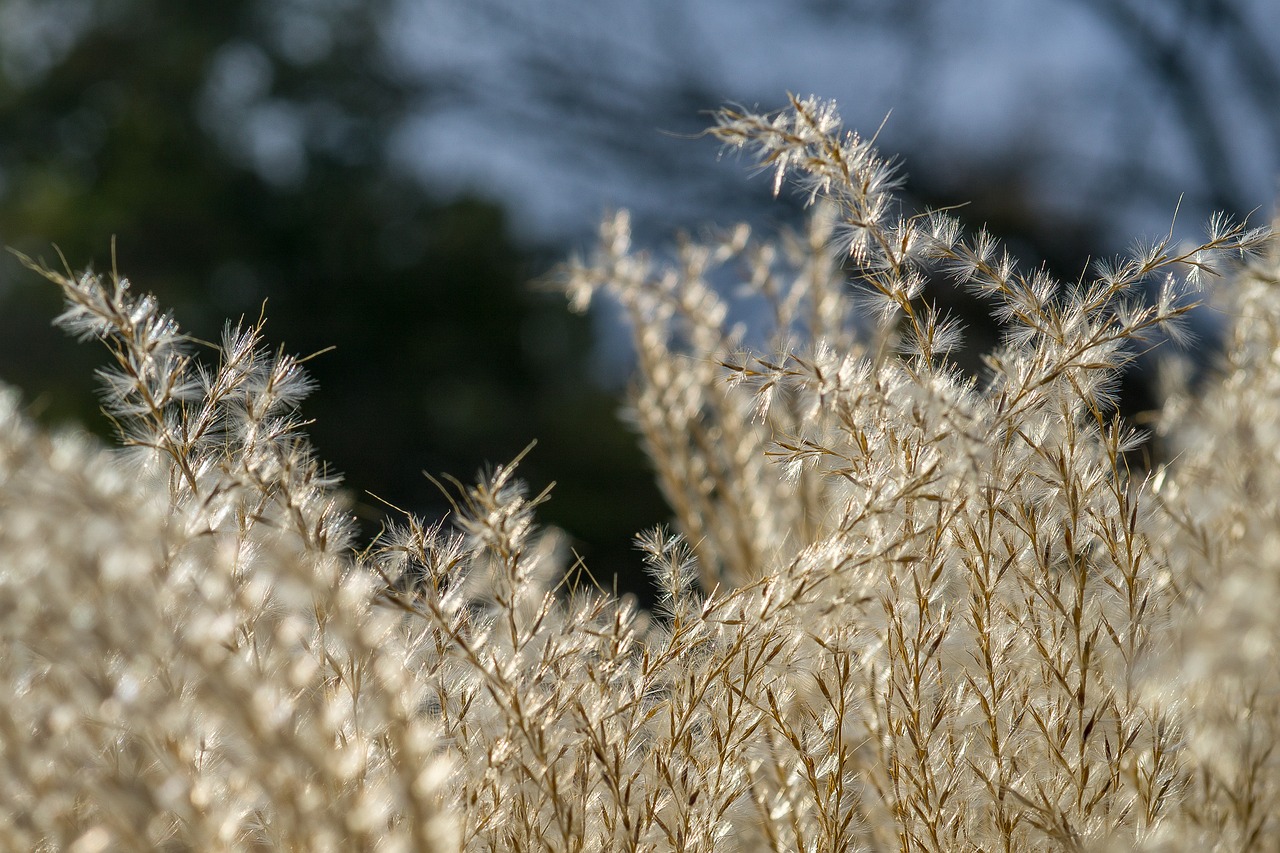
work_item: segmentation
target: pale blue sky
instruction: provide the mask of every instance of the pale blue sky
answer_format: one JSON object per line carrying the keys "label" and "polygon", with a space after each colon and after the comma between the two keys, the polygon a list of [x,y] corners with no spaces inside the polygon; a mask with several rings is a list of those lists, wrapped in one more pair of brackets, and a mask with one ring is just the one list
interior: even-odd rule
{"label": "pale blue sky", "polygon": [[[1050,215],[1105,217],[1121,229],[1149,233],[1166,229],[1180,191],[1188,194],[1183,214],[1198,218],[1203,177],[1173,105],[1144,78],[1143,68],[1086,0],[1037,0],[785,2],[776,0],[410,0],[392,30],[405,61],[438,87],[400,137],[398,152],[434,186],[452,192],[479,191],[511,206],[517,231],[529,239],[581,239],[605,208],[634,207],[643,221],[734,219],[735,192],[717,190],[747,177],[741,165],[718,164],[710,141],[677,139],[661,131],[696,129],[704,120],[695,113],[733,100],[770,109],[783,103],[787,90],[837,99],[847,125],[870,133],[892,112],[881,137],[886,152],[907,155],[906,169],[945,178],[949,171],[974,170],[997,181],[1017,162],[1037,163],[1021,190]],[[1210,121],[1227,123],[1240,197],[1269,213],[1277,188],[1276,116],[1268,118],[1224,81]],[[1276,51],[1256,59],[1280,69],[1280,4],[1272,0],[1237,0],[1251,30]],[[1235,74],[1224,38],[1189,34],[1184,46],[1211,83]],[[1183,23],[1158,19],[1159,4],[1148,4],[1155,33]],[[1117,182],[1149,188],[1116,196]],[[672,104],[671,92],[700,101]],[[763,180],[747,192],[764,193]]]}

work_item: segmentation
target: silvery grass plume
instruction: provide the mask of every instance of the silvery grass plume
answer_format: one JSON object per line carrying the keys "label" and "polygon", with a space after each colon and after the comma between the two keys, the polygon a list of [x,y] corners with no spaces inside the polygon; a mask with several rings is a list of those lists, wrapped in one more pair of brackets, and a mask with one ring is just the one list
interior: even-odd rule
{"label": "silvery grass plume", "polygon": [[[454,482],[451,525],[404,515],[359,553],[334,479],[312,455],[297,408],[310,386],[300,361],[264,347],[262,322],[227,329],[212,366],[198,359],[172,319],[115,274],[74,276],[35,265],[67,295],[64,328],[108,345],[104,405],[129,453],[109,454],[86,439],[40,434],[6,397],[0,412],[0,667],[8,700],[0,703],[0,840],[10,849],[554,850],[558,851],[1268,849],[1277,844],[1275,616],[1277,532],[1277,256],[1266,232],[1218,219],[1201,247],[1154,241],[1070,284],[1022,269],[983,230],[969,236],[947,212],[900,216],[895,169],[865,140],[841,129],[834,105],[798,98],[777,115],[722,110],[710,133],[808,194],[813,210],[805,231],[760,238],[743,225],[707,242],[683,240],[669,263],[632,250],[625,213],[607,219],[595,257],[566,264],[559,277],[576,308],[607,291],[631,317],[640,368],[630,411],[674,515],[673,527],[637,537],[662,599],[651,615],[578,582],[557,533],[536,526],[538,504],[505,464],[467,488]],[[1154,473],[1131,473],[1125,460],[1143,440],[1113,410],[1118,373],[1160,337],[1176,336],[1203,279],[1232,273],[1228,307],[1235,329],[1221,373],[1197,393],[1174,387],[1157,427],[1175,455]],[[929,286],[948,277],[987,300],[1007,331],[979,379],[963,375],[948,358],[964,334],[929,302]],[[719,283],[732,275],[772,318],[766,348],[748,352]]]}
{"label": "silvery grass plume", "polygon": [[38,434],[16,411],[11,393],[0,408],[0,663],[6,699],[0,717],[0,847],[10,850],[45,850],[452,849],[456,835],[438,787],[449,773],[420,706],[427,687],[422,639],[389,611],[373,607],[377,578],[360,570],[349,549],[351,525],[300,429],[294,408],[309,386],[297,361],[264,349],[260,325],[227,328],[215,368],[197,362],[173,320],[117,276],[71,276],[44,269],[68,300],[60,325],[106,343],[113,365],[104,371],[104,409],[117,425],[128,456],[111,456],[82,437]]}

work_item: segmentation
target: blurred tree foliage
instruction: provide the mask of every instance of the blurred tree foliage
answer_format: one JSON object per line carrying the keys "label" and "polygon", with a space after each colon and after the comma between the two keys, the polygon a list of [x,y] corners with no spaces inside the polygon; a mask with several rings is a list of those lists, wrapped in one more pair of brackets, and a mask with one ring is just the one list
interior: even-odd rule
{"label": "blurred tree foliage", "polygon": [[[509,245],[500,209],[475,200],[440,205],[387,157],[388,141],[418,91],[381,46],[385,2],[353,3],[342,0],[222,0],[216,3],[173,3],[162,0],[69,0],[47,3],[0,0],[0,243],[46,258],[56,243],[72,266],[109,267],[111,240],[117,239],[120,268],[139,288],[155,292],[195,337],[215,339],[226,317],[256,319],[266,301],[269,337],[301,355],[336,346],[308,364],[321,389],[304,407],[319,453],[347,478],[369,533],[385,510],[366,490],[407,509],[438,515],[446,507],[422,470],[469,479],[483,463],[507,461],[535,438],[540,442],[521,470],[534,487],[561,481],[542,518],[570,530],[596,576],[630,568],[630,536],[667,516],[634,440],[616,420],[617,401],[592,387],[585,373],[589,331],[554,297],[540,298],[524,285],[538,265]],[[107,427],[93,409],[92,370],[102,353],[62,339],[48,327],[60,300],[6,256],[0,263],[0,376],[23,387],[41,417]],[[622,588],[640,588],[638,579],[623,577]]]}

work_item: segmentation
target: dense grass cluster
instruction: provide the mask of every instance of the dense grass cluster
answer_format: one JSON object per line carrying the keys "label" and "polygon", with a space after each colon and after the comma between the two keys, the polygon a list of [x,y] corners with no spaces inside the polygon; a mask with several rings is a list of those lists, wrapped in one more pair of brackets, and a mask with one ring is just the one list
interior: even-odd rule
{"label": "dense grass cluster", "polygon": [[[68,298],[59,324],[110,349],[103,402],[127,450],[109,453],[83,437],[38,432],[6,394],[0,408],[0,847],[16,850],[896,850],[1272,850],[1280,840],[1280,373],[1280,258],[1266,231],[1215,220],[1203,246],[1149,243],[1071,283],[1020,268],[986,233],[967,234],[950,214],[900,216],[893,168],[821,102],[796,99],[776,116],[722,111],[710,133],[803,187],[814,203],[807,231],[759,240],[743,226],[706,242],[683,241],[668,262],[632,250],[625,214],[606,221],[596,256],[564,266],[559,278],[576,308],[606,291],[629,312],[640,366],[631,413],[674,514],[673,527],[637,538],[663,597],[653,614],[582,583],[556,532],[535,525],[537,504],[505,465],[474,487],[457,487],[447,524],[403,517],[359,553],[333,479],[311,454],[297,406],[310,387],[300,362],[265,346],[262,323],[228,328],[213,364],[199,359],[172,319],[120,277],[41,270]],[[1181,332],[1195,289],[1226,272],[1216,291],[1231,329],[1224,364],[1193,393],[1169,360],[1167,402],[1154,423],[1170,455],[1154,470],[1130,470],[1142,440],[1113,410],[1117,376],[1140,353]],[[964,335],[932,306],[928,291],[951,281],[985,298],[1006,332],[978,378],[963,374],[947,356]],[[747,351],[720,286],[733,276],[769,323],[766,346]]]}

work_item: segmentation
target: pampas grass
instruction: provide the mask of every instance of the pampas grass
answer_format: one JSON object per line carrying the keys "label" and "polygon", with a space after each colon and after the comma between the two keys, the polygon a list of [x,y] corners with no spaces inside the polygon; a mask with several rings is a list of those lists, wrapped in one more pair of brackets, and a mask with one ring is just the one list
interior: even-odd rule
{"label": "pampas grass", "polygon": [[[263,322],[229,327],[212,359],[201,359],[170,316],[118,275],[73,274],[28,262],[66,295],[63,328],[108,347],[103,398],[124,450],[33,428],[9,393],[0,402],[0,844],[14,850],[810,850],[1273,849],[1280,841],[1280,770],[1273,756],[1280,719],[1280,565],[1280,259],[1268,231],[1216,219],[1201,246],[1148,243],[1070,283],[1022,268],[982,231],[970,235],[950,214],[900,215],[896,171],[867,140],[841,129],[835,105],[797,97],[777,115],[722,110],[709,133],[806,193],[813,206],[804,231],[759,237],[743,225],[705,242],[683,241],[665,261],[633,249],[625,213],[605,221],[598,250],[556,274],[576,309],[607,293],[628,312],[639,365],[630,412],[673,513],[672,527],[641,533],[636,542],[662,596],[653,614],[575,581],[558,532],[544,529],[512,463],[451,492],[455,510],[447,522],[395,518],[370,548],[357,552],[336,481],[310,451],[298,406],[311,389],[303,363],[267,346]],[[1173,336],[1207,283],[1233,328],[1222,365],[1196,392],[1171,380],[1156,427],[1172,454],[1153,471],[1131,471],[1128,461],[1145,440],[1115,413],[1116,379],[1140,353]],[[947,278],[985,299],[1006,333],[977,378],[949,360],[965,333],[932,305],[930,289]],[[732,277],[768,310],[767,346],[748,351],[720,284]]]}

